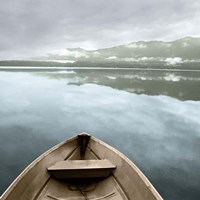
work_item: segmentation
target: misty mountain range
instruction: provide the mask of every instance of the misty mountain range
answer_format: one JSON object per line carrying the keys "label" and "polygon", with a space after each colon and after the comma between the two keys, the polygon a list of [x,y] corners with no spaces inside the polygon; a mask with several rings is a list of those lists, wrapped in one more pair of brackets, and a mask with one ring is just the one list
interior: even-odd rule
{"label": "misty mountain range", "polygon": [[63,51],[52,53],[42,57],[33,58],[29,60],[23,61],[0,61],[0,65],[4,65],[37,66],[59,66],[82,67],[138,67],[171,68],[183,68],[200,69],[200,38],[186,37],[181,39],[170,42],[156,41],[143,41],[133,42],[129,44],[117,46],[109,48],[94,50],[87,50],[80,48],[69,48]]}

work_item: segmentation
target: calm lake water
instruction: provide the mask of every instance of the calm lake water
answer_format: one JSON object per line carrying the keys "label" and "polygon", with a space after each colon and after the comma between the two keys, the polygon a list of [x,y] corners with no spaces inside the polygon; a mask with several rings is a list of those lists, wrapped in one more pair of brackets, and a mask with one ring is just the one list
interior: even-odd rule
{"label": "calm lake water", "polygon": [[171,71],[116,69],[70,69],[66,70],[60,69],[25,69],[10,70],[0,69],[0,157],[1,161],[0,170],[0,194],[4,191],[22,170],[39,155],[57,143],[83,131],[87,132],[103,140],[121,151],[134,162],[150,180],[165,200],[199,200],[200,194],[200,90],[200,71]]}

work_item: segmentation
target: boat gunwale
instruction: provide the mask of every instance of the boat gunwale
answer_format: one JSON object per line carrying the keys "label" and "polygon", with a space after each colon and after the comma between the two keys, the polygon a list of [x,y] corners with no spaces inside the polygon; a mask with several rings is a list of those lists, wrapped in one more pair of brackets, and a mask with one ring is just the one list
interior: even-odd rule
{"label": "boat gunwale", "polygon": [[[163,200],[163,199],[159,193],[152,184],[149,180],[144,174],[136,165],[133,161],[132,161],[126,156],[115,148],[99,139],[93,136],[91,136],[91,139],[103,146],[107,148],[115,153],[125,161],[138,175],[144,183],[146,186],[153,194],[156,198],[158,200]],[[114,174],[112,175],[117,179]]]}
{"label": "boat gunwale", "polygon": [[78,135],[77,135],[70,137],[70,138],[59,143],[55,145],[43,153],[35,159],[20,173],[9,186],[3,193],[0,197],[0,200],[4,200],[2,198],[6,199],[9,195],[11,191],[12,192],[13,189],[23,178],[32,168],[36,166],[37,162],[38,163],[47,156],[51,154],[53,152],[58,149],[62,146],[69,142],[71,142],[77,139],[78,137]]}

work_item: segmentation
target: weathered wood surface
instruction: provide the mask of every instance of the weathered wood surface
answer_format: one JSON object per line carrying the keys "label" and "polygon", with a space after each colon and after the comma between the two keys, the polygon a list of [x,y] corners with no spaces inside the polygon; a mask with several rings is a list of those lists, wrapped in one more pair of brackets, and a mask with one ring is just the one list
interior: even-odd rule
{"label": "weathered wood surface", "polygon": [[[50,200],[55,199],[60,200],[69,199],[73,200],[89,199],[98,200],[102,199],[117,200],[162,200],[161,196],[157,192],[152,185],[139,169],[126,157],[114,148],[103,142],[91,136],[88,146],[85,150],[84,160],[93,160],[106,159],[110,161],[116,168],[110,176],[100,181],[96,180],[89,181],[85,179],[85,182],[79,181],[72,183],[66,179],[62,180],[56,179],[46,170],[57,163],[62,163],[58,167],[62,168],[67,162],[71,167],[77,168],[71,165],[74,161],[73,160],[79,160],[83,157],[79,147],[78,137],[76,136],[68,140],[57,145],[46,152],[27,167],[11,185],[1,197],[0,200]],[[98,163],[102,161],[94,161]],[[72,161],[66,162],[68,160],[72,160]],[[79,164],[79,171],[81,168]]]}

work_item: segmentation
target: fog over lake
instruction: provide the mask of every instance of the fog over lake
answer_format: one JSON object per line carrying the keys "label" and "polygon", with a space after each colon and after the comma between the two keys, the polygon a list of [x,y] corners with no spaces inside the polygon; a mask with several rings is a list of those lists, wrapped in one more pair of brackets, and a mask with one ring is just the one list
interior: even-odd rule
{"label": "fog over lake", "polygon": [[6,70],[0,69],[0,156],[1,160],[0,171],[0,194],[4,191],[22,170],[39,155],[57,143],[83,131],[87,132],[99,138],[113,146],[123,153],[135,163],[149,179],[165,200],[199,200],[200,194],[200,91],[200,72],[187,72],[116,70],[75,69],[67,70],[52,70],[30,69]]}

